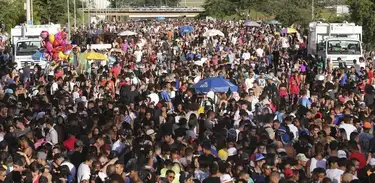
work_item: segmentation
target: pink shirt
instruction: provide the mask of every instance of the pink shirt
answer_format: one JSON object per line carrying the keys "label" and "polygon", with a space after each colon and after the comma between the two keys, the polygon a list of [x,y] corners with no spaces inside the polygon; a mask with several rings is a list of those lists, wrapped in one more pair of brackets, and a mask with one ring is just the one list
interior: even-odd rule
{"label": "pink shirt", "polygon": [[34,143],[34,145],[35,149],[36,149],[41,146],[46,142],[44,138],[42,139],[41,139]]}

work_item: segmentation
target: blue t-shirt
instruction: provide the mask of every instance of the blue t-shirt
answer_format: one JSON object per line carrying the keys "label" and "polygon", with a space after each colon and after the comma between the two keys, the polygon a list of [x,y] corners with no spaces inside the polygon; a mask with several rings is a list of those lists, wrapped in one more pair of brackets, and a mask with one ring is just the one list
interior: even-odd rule
{"label": "blue t-shirt", "polygon": [[341,121],[341,120],[344,116],[344,114],[340,113],[341,114],[337,114],[335,115],[334,124],[339,125]]}
{"label": "blue t-shirt", "polygon": [[344,75],[340,81],[340,85],[343,86],[346,84],[347,80],[347,76],[345,73]]}
{"label": "blue t-shirt", "polygon": [[171,100],[167,92],[165,91],[161,91],[160,96],[161,94],[161,98],[167,102],[171,102]]}
{"label": "blue t-shirt", "polygon": [[300,101],[301,105],[307,108],[309,108],[311,105],[311,103],[309,99],[305,97],[301,98]]}

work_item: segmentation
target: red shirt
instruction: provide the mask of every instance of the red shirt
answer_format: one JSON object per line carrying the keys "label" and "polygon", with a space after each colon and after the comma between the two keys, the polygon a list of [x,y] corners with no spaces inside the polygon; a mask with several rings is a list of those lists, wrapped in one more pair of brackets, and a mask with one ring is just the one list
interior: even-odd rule
{"label": "red shirt", "polygon": [[358,171],[359,170],[363,169],[366,165],[366,157],[362,154],[358,152],[354,152],[356,153],[352,153],[349,157],[349,159],[353,159],[354,158],[358,160],[359,162],[359,167]]}
{"label": "red shirt", "polygon": [[374,73],[372,69],[367,72],[369,81],[368,84],[372,85],[372,81],[374,76]]}
{"label": "red shirt", "polygon": [[116,79],[118,76],[121,72],[121,67],[119,66],[115,66],[117,67],[113,67],[112,66],[111,71]]}
{"label": "red shirt", "polygon": [[74,137],[70,137],[70,138],[64,141],[63,144],[66,149],[68,149],[68,151],[70,151],[74,149],[74,145],[77,139]]}
{"label": "red shirt", "polygon": [[289,79],[289,83],[290,87],[289,85],[290,90],[290,94],[293,94],[298,95],[300,91],[299,89],[299,85],[300,81],[299,77],[296,77],[296,78],[293,76],[292,75]]}

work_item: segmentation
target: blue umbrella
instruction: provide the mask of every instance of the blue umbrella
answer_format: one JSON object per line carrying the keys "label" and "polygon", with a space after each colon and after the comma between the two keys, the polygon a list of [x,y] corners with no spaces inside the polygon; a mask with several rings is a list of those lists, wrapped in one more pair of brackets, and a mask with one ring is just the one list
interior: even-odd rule
{"label": "blue umbrella", "polygon": [[190,33],[194,31],[194,30],[193,26],[186,26],[188,25],[180,27],[179,31],[181,36],[184,36],[185,33]]}
{"label": "blue umbrella", "polygon": [[45,61],[46,59],[45,57],[44,59],[44,54],[42,52],[38,51],[32,55],[32,59],[34,60],[41,61]]}
{"label": "blue umbrella", "polygon": [[238,91],[238,87],[229,81],[225,79],[221,76],[220,76],[213,78],[209,78],[201,80],[193,86],[197,93],[206,93],[210,91],[212,89],[213,92],[228,92],[229,90],[233,92]]}

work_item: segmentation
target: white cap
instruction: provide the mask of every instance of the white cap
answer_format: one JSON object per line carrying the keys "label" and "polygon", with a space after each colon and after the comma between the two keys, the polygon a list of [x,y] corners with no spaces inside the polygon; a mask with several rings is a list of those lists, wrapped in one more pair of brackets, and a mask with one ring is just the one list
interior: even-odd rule
{"label": "white cap", "polygon": [[347,158],[347,156],[346,152],[342,150],[338,150],[337,155],[338,158]]}
{"label": "white cap", "polygon": [[223,183],[232,182],[233,180],[233,179],[229,174],[225,174],[221,176],[220,175],[220,179],[221,183]]}
{"label": "white cap", "polygon": [[227,150],[228,154],[228,156],[232,156],[237,155],[237,151],[236,148],[232,147]]}

